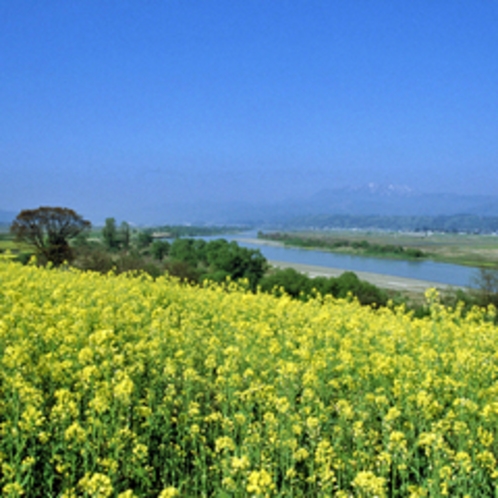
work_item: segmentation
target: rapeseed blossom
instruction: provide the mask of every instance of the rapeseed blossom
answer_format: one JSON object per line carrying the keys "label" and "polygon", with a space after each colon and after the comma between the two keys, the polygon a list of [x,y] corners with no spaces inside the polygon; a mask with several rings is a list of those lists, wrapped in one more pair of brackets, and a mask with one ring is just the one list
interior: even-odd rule
{"label": "rapeseed blossom", "polygon": [[432,313],[424,319],[416,319],[401,308],[372,310],[349,299],[318,298],[304,303],[289,298],[249,293],[233,284],[190,287],[166,277],[101,275],[69,269],[51,270],[0,260],[0,489],[3,496],[115,496],[123,498],[138,496],[257,496],[341,496],[494,496],[498,488],[498,387],[498,331],[494,323],[496,309],[474,309],[464,316],[461,307],[446,309],[433,289],[426,294]]}

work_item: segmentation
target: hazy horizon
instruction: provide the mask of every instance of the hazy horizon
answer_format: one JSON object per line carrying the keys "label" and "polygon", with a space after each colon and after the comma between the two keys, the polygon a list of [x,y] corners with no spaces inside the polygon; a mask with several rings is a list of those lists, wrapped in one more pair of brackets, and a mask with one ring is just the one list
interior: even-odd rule
{"label": "hazy horizon", "polygon": [[291,198],[306,198],[322,190],[374,183],[404,185],[420,192],[497,195],[498,123],[498,4],[493,2],[318,2],[314,1],[262,2],[127,1],[123,2],[74,1],[41,3],[23,0],[0,3],[0,99],[2,110],[0,121],[0,209],[17,210],[45,205],[65,205],[96,221],[111,216],[132,220],[139,212],[157,214],[161,206],[198,201],[271,203]]}

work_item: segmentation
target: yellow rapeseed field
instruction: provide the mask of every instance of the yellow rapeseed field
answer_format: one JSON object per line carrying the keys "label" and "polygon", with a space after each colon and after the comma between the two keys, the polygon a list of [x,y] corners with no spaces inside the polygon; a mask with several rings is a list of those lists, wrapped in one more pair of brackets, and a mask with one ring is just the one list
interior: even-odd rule
{"label": "yellow rapeseed field", "polygon": [[101,275],[68,269],[53,270],[1,261],[0,268],[0,490],[3,497],[246,497],[350,497],[497,496],[498,470],[498,330],[493,323],[495,310],[475,310],[463,317],[459,308],[451,312],[439,304],[434,290],[427,294],[432,305],[430,318],[415,319],[401,309],[372,310],[353,301],[316,298],[305,303],[263,294],[250,294],[232,285],[203,288],[185,286],[168,278],[151,279],[145,276]]}

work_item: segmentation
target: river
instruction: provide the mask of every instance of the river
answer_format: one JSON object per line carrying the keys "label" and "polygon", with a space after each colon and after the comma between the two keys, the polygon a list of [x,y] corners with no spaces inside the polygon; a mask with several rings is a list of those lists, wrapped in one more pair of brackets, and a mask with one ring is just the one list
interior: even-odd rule
{"label": "river", "polygon": [[256,240],[256,232],[240,233],[242,234],[205,237],[206,240],[220,238],[224,238],[228,240],[235,240],[241,246],[254,249],[259,249],[265,258],[269,260],[318,266],[340,269],[347,271],[372,273],[419,280],[460,287],[472,287],[474,279],[478,273],[478,269],[459,265],[435,262],[430,260],[418,261],[411,261],[388,259],[342,254],[318,250],[287,247]]}

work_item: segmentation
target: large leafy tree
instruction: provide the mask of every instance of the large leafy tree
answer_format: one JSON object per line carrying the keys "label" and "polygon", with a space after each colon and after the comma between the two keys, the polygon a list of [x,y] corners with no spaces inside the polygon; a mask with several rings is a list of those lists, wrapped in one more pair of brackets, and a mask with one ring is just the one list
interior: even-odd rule
{"label": "large leafy tree", "polygon": [[91,227],[91,223],[83,218],[72,209],[57,207],[39,207],[41,208],[24,210],[19,213],[13,222],[10,229],[15,236],[17,240],[32,245],[42,262],[51,262],[57,267],[65,261],[71,262],[74,258],[74,253],[69,243],[70,240]]}

